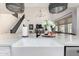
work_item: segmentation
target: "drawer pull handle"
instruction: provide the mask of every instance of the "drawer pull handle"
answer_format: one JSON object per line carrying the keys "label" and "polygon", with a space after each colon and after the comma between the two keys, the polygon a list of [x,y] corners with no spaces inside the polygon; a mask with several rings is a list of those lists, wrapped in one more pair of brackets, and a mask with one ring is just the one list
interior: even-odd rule
{"label": "drawer pull handle", "polygon": [[79,50],[77,50],[77,53],[79,53]]}

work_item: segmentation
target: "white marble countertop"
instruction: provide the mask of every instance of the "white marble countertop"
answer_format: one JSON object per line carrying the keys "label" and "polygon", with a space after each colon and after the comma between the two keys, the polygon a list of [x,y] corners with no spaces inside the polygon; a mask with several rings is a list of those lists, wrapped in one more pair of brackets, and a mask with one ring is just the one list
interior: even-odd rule
{"label": "white marble countertop", "polygon": [[22,38],[22,39],[13,44],[12,47],[52,47],[61,46],[65,46],[59,42],[54,41],[56,40],[43,38],[42,39],[38,38]]}
{"label": "white marble countertop", "polygon": [[73,35],[69,36],[65,39],[65,46],[79,46],[79,36],[71,36]]}
{"label": "white marble countertop", "polygon": [[10,46],[15,42],[20,39],[21,39],[21,35],[15,34],[6,33],[4,34],[0,34],[0,46]]}
{"label": "white marble countertop", "polygon": [[36,37],[33,33],[32,35],[29,35],[29,37],[24,37],[26,38],[22,37],[23,38],[19,40],[12,45],[12,47],[55,47],[58,46],[56,47],[60,46],[63,47],[64,45],[64,40],[60,39],[62,40],[57,39],[57,37],[51,38],[47,37],[43,37],[41,36],[37,38]]}
{"label": "white marble countertop", "polygon": [[27,47],[25,46],[30,47],[47,47],[60,46],[79,46],[79,38],[78,40],[79,37],[77,36],[70,35],[66,34],[56,34],[56,37],[52,38],[40,37],[36,38],[35,36],[31,35],[28,37],[24,38],[19,34],[11,34],[8,33],[4,34],[0,34],[0,46],[7,46],[20,47]]}

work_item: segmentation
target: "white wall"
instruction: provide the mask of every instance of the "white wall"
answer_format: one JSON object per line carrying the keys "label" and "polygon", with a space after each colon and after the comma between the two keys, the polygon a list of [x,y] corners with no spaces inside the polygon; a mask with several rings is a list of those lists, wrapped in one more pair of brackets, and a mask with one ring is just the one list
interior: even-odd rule
{"label": "white wall", "polygon": [[6,6],[5,3],[0,3],[0,13],[4,14],[2,13],[6,14],[4,13],[13,14],[13,12],[10,12],[7,8],[6,10]]}
{"label": "white wall", "polygon": [[6,6],[5,3],[0,3],[0,34],[5,33],[9,33],[11,28],[13,28],[13,26],[17,23],[18,19],[11,14],[15,14],[7,9],[6,10]]}
{"label": "white wall", "polygon": [[73,8],[72,17],[72,32],[78,35],[76,36],[79,36],[79,7],[78,7],[74,9]]}
{"label": "white wall", "polygon": [[[27,19],[24,21],[28,23],[25,24],[32,24],[37,25],[35,24],[40,24],[45,20],[49,20],[50,16],[49,18],[49,13],[48,6],[46,7],[26,7],[25,12],[25,18]],[[41,9],[41,13],[40,11]],[[30,21],[28,21],[28,20],[29,20]]]}
{"label": "white wall", "polygon": [[[33,7],[27,7],[27,3],[26,5],[25,12],[25,18],[21,24],[17,32],[17,33],[21,33],[22,31],[23,24],[26,24],[24,25],[28,26],[28,24],[34,24],[34,29],[35,27],[35,25],[38,24],[43,24],[41,23],[45,20],[49,20],[50,16],[49,15],[48,5],[47,7],[44,7],[40,6],[42,7],[37,6],[39,7],[34,7],[31,5]],[[41,9],[41,14],[40,12]],[[41,16],[41,17],[40,18],[40,16]]]}
{"label": "white wall", "polygon": [[0,14],[0,34],[5,33],[9,33],[11,28],[13,27],[11,26],[14,26],[17,20],[13,15],[9,14]]}
{"label": "white wall", "polygon": [[77,24],[76,28],[77,26],[77,34],[79,37],[79,6],[77,9],[77,18],[73,19],[78,21],[75,23]]}
{"label": "white wall", "polygon": [[77,34],[77,8],[75,8],[74,10],[73,8],[72,15],[72,33]]}
{"label": "white wall", "polygon": [[[17,32],[17,33],[20,32],[21,32],[23,24],[23,23],[27,25],[30,24],[35,24],[33,25],[40,24],[45,20],[51,20],[54,18],[51,19],[50,17],[50,14],[48,8],[48,4],[44,3],[46,4],[42,4],[36,3],[38,4],[25,4],[25,19],[20,26]],[[3,27],[3,29],[0,29],[0,33],[5,33],[10,31],[10,28],[14,28],[12,27],[17,23],[18,19],[17,20],[14,16],[10,15],[13,14],[13,13],[6,9],[5,4],[4,3],[0,3],[0,8],[1,6],[0,11],[0,15],[1,13],[0,19],[4,19],[2,20],[0,20],[0,28]],[[41,9],[41,13],[40,11]],[[5,22],[5,26],[4,24]],[[20,14],[19,13],[19,15],[20,15]],[[40,16],[41,16],[41,17],[40,18]],[[28,20],[29,20],[29,21],[28,22]],[[3,25],[3,26],[2,27],[2,25]]]}
{"label": "white wall", "polygon": [[[15,14],[7,9],[6,10],[6,6],[5,3],[0,3],[0,34],[5,33],[10,33],[10,28],[11,30],[14,26],[19,20],[19,19],[18,19],[11,14]],[[19,18],[22,17],[22,14],[18,14],[19,16]],[[20,27],[17,32],[17,33],[20,32],[21,32],[20,29]],[[22,27],[21,26],[21,28],[22,28]]]}

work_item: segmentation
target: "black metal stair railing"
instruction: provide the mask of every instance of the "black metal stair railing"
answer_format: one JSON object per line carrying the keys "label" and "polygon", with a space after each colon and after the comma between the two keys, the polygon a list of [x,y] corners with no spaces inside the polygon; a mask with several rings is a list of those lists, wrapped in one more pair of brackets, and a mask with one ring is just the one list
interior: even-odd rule
{"label": "black metal stair railing", "polygon": [[16,32],[18,29],[20,25],[25,17],[25,15],[23,15],[17,23],[10,31],[10,33],[16,33]]}

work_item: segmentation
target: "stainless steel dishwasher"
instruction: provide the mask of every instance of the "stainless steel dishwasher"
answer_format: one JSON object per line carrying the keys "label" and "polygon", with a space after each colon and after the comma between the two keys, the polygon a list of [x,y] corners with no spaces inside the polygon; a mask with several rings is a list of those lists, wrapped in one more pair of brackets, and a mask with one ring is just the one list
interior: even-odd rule
{"label": "stainless steel dishwasher", "polygon": [[64,56],[79,56],[79,46],[65,46],[64,49]]}

